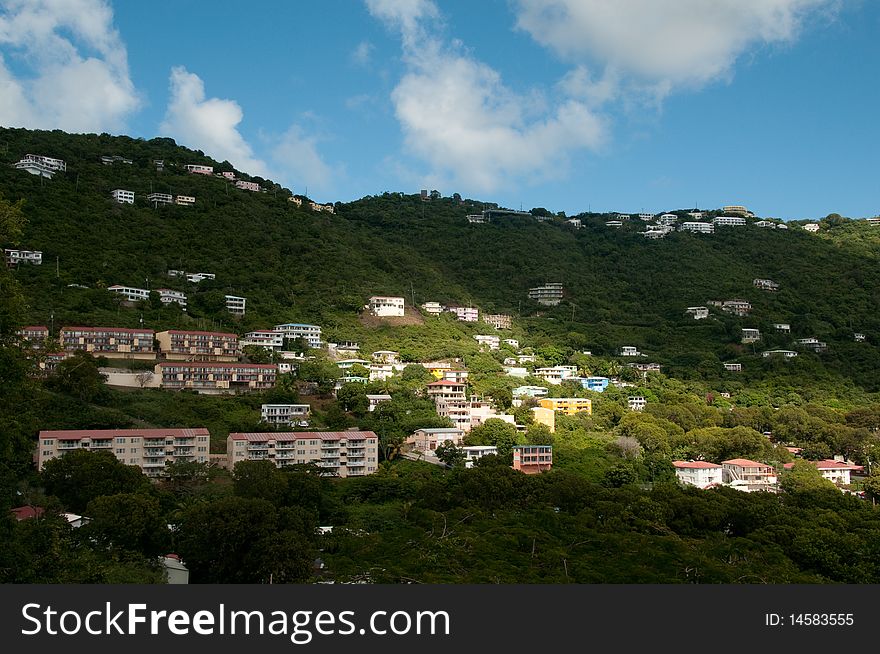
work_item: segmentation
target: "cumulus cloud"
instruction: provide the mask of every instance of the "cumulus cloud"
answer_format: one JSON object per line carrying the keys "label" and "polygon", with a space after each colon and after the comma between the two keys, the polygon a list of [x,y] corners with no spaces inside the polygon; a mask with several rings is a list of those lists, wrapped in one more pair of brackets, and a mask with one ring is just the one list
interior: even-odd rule
{"label": "cumulus cloud", "polygon": [[839,0],[613,0],[514,0],[518,27],[564,59],[580,64],[590,61],[597,62],[617,74],[630,76],[635,82],[654,86],[663,93],[679,87],[698,87],[716,79],[728,77],[737,58],[757,46],[792,42],[798,35],[807,17],[819,9],[834,10]]}
{"label": "cumulus cloud", "polygon": [[129,75],[126,48],[113,25],[113,12],[106,0],[7,0],[0,4],[0,45],[6,56],[0,58],[0,124],[59,130],[75,132],[121,131],[124,127],[126,117],[140,106],[140,100]]}
{"label": "cumulus cloud", "polygon": [[159,129],[183,144],[200,149],[213,158],[220,160],[227,160],[240,170],[249,174],[265,177],[269,175],[268,166],[254,155],[253,150],[237,129],[244,113],[238,103],[232,100],[206,97],[204,83],[198,75],[189,72],[182,66],[172,68],[170,79],[170,99],[165,118]]}
{"label": "cumulus cloud", "polygon": [[297,181],[297,186],[320,190],[328,190],[337,174],[323,159],[317,149],[317,137],[306,134],[301,126],[294,124],[281,136],[272,152],[272,158],[289,175]]}
{"label": "cumulus cloud", "polygon": [[429,0],[367,0],[367,6],[372,15],[400,32],[407,71],[391,94],[396,116],[402,127],[407,150],[432,166],[427,178],[442,179],[481,192],[491,191],[522,179],[532,180],[559,175],[564,171],[567,156],[578,150],[599,147],[606,131],[603,121],[585,102],[565,94],[552,106],[541,93],[521,95],[509,90],[496,70],[468,55],[458,43],[447,44],[434,35],[439,12]]}

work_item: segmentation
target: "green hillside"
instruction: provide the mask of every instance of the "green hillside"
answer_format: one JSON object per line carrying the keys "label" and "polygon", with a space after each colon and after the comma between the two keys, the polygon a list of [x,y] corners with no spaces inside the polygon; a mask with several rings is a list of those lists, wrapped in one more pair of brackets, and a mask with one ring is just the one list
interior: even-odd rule
{"label": "green hillside", "polygon": [[[43,250],[44,264],[39,267],[21,266],[15,273],[26,294],[28,323],[137,326],[161,329],[177,326],[214,327],[244,331],[289,321],[321,324],[327,339],[358,340],[367,348],[396,347],[417,358],[473,352],[472,327],[442,321],[408,327],[373,329],[358,321],[358,312],[371,294],[404,295],[408,301],[474,304],[483,311],[512,313],[517,318],[515,333],[526,345],[549,345],[610,357],[622,345],[634,345],[673,376],[714,380],[725,379],[721,361],[742,361],[747,381],[780,370],[780,363],[757,356],[765,349],[790,348],[795,338],[815,337],[830,344],[827,354],[802,353],[797,360],[785,363],[784,374],[814,379],[828,375],[872,393],[880,388],[875,372],[880,366],[880,290],[880,230],[864,222],[828,216],[818,236],[799,229],[719,228],[713,236],[674,232],[662,240],[648,241],[639,235],[641,220],[631,221],[618,230],[604,226],[609,215],[581,214],[584,229],[574,230],[558,215],[542,224],[528,217],[508,216],[483,225],[469,225],[464,216],[495,205],[446,197],[423,202],[418,195],[390,193],[335,205],[335,214],[315,212],[288,201],[291,192],[268,180],[253,178],[269,190],[261,194],[240,190],[220,178],[185,173],[184,164],[207,163],[217,171],[234,169],[165,139],[141,140],[119,137],[1,129],[2,163],[11,164],[28,152],[65,159],[68,171],[48,180],[0,165],[0,193],[10,200],[24,199],[27,223],[19,247]],[[189,295],[189,313],[160,307],[120,308],[116,298],[102,289],[113,284],[185,290]],[[684,314],[685,307],[741,297],[753,304],[751,316],[738,318],[716,311],[709,320],[696,321]],[[527,298],[528,288],[551,281],[564,283],[565,299],[557,308],[541,307]],[[150,191],[196,196],[195,207],[150,206],[145,199]],[[223,308],[222,296],[228,293],[247,297],[247,316],[236,323]],[[166,275],[169,269],[216,273],[216,279],[195,285]],[[116,204],[109,195],[116,187],[136,192],[135,206]],[[759,328],[765,338],[752,346],[740,344],[741,327]],[[753,287],[753,278],[769,278],[782,285],[776,293]],[[100,164],[101,155],[122,155],[134,163]],[[791,323],[791,335],[775,334],[772,323]],[[867,334],[867,342],[855,343],[853,332]],[[152,162],[164,160],[162,172]]]}

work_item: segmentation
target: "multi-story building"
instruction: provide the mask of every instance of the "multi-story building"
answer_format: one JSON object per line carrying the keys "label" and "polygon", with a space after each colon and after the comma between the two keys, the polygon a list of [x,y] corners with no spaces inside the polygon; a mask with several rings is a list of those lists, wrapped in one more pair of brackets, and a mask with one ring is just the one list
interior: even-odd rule
{"label": "multi-story building", "polygon": [[655,214],[647,213],[641,213],[637,214],[639,219],[646,222],[651,221],[654,219]]}
{"label": "multi-story building", "polygon": [[513,339],[507,338],[509,339],[504,339],[502,342],[507,345],[508,345],[512,348],[517,349],[519,348],[519,341],[515,339]]}
{"label": "multi-story building", "polygon": [[562,381],[576,377],[578,371],[577,366],[564,366],[560,365],[551,367],[535,368],[533,372],[534,376],[554,385],[562,383]]}
{"label": "multi-story building", "polygon": [[556,306],[561,302],[564,293],[562,283],[547,283],[542,286],[529,289],[528,293],[528,297],[540,304],[548,306]]}
{"label": "multi-story building", "polygon": [[268,424],[276,426],[290,426],[295,425],[305,427],[309,425],[308,420],[310,416],[310,405],[306,404],[261,404],[261,421]]}
{"label": "multi-story building", "polygon": [[176,330],[167,330],[156,334],[159,352],[163,358],[169,361],[216,361],[227,362],[236,361],[242,353],[239,347],[239,339],[236,334],[204,331]]}
{"label": "multi-story building", "polygon": [[705,461],[673,461],[676,476],[682,483],[704,489],[722,484],[723,480],[723,466]]}
{"label": "multi-story building", "polygon": [[466,218],[469,224],[484,224],[489,222],[489,218],[487,215],[480,213],[482,214],[467,214]]}
{"label": "multi-story building", "polygon": [[136,302],[149,300],[150,292],[148,289],[144,289],[119,285],[114,285],[107,287],[107,290],[122,296],[126,302]]}
{"label": "multi-story building", "polygon": [[151,429],[48,430],[40,432],[37,453],[37,466],[40,471],[47,461],[60,457],[71,451],[82,449],[92,451],[107,450],[114,454],[123,464],[139,466],[146,476],[160,477],[168,464],[179,462],[207,463],[209,459],[210,435],[206,428],[179,429],[175,428]]}
{"label": "multi-story building", "polygon": [[598,376],[588,376],[590,377],[580,378],[580,381],[583,388],[596,392],[604,392],[607,388],[610,382],[609,378]]}
{"label": "multi-story building", "polygon": [[454,428],[426,428],[418,429],[406,439],[406,443],[414,450],[428,454],[433,454],[437,447],[445,443],[451,443],[457,446],[461,444],[465,432],[461,429],[453,427]]}
{"label": "multi-story building", "polygon": [[772,229],[777,227],[777,223],[770,221],[766,220],[762,220],[754,223],[754,227],[764,228],[768,228]]}
{"label": "multi-story building", "polygon": [[380,350],[372,353],[372,361],[379,363],[396,364],[400,363],[400,357],[399,352],[393,351],[386,351]]}
{"label": "multi-story building", "polygon": [[605,222],[606,227],[619,228],[623,226],[623,222],[619,220],[610,220]]}
{"label": "multi-story building", "polygon": [[404,297],[378,296],[371,296],[365,308],[373,314],[380,317],[403,317],[405,313]]}
{"label": "multi-story building", "polygon": [[742,372],[742,363],[724,363],[723,366],[726,371],[735,372]]}
{"label": "multi-story building", "polygon": [[4,249],[4,256],[7,266],[12,267],[16,266],[20,263],[24,263],[34,265],[41,265],[42,261],[42,251],[34,251],[11,249]]}
{"label": "multi-story building", "polygon": [[647,402],[645,398],[641,396],[631,396],[627,398],[628,408],[632,411],[642,411],[646,406]]}
{"label": "multi-story building", "polygon": [[241,316],[245,316],[246,298],[232,295],[225,295],[225,301],[226,309],[234,315]]}
{"label": "multi-story building", "polygon": [[459,321],[472,322],[477,322],[479,318],[479,312],[477,308],[473,307],[461,307],[456,306],[452,307],[447,307],[447,311],[454,313]]}
{"label": "multi-story building", "polygon": [[705,319],[709,317],[709,311],[708,307],[703,306],[701,307],[690,307],[686,308],[686,314],[692,315],[695,320]]}
{"label": "multi-story building", "polygon": [[493,335],[474,335],[474,339],[482,346],[487,346],[491,350],[496,350],[500,348],[500,337]]}
{"label": "multi-story building", "polygon": [[15,169],[25,170],[31,174],[38,175],[51,179],[56,172],[66,172],[66,164],[63,160],[39,155],[27,154],[20,161],[15,164]]}
{"label": "multi-story building", "polygon": [[426,388],[428,397],[436,402],[439,400],[458,399],[465,399],[467,383],[461,382],[456,382],[444,380],[428,383]]}
{"label": "multi-story building", "polygon": [[196,198],[193,196],[177,195],[174,201],[176,205],[185,206],[190,206],[196,203]]}
{"label": "multi-story building", "polygon": [[220,176],[230,181],[235,181],[235,173],[232,171],[224,171],[220,173]]}
{"label": "multi-story building", "polygon": [[630,363],[626,364],[627,366],[635,369],[641,372],[660,372],[661,368],[660,364],[653,362],[649,362],[645,363]]}
{"label": "multi-story building", "polygon": [[468,371],[464,370],[454,370],[450,369],[448,370],[444,370],[442,374],[442,380],[458,383],[466,383],[469,375]]}
{"label": "multi-story building", "polygon": [[592,400],[584,398],[552,398],[546,397],[539,400],[539,405],[543,407],[565,415],[573,415],[580,412],[592,413]]}
{"label": "multi-story building", "polygon": [[761,339],[761,335],[759,329],[747,328],[742,328],[741,333],[742,331],[741,343],[752,343],[757,341]]}
{"label": "multi-story building", "polygon": [[552,446],[548,445],[516,445],[512,447],[513,453],[513,469],[528,474],[534,474],[546,471],[552,469]]}
{"label": "multi-story building", "polygon": [[131,329],[107,327],[78,327],[62,327],[59,333],[59,341],[62,349],[67,352],[74,352],[80,350],[92,353],[96,356],[104,356],[110,358],[155,359],[154,344],[154,331],[149,329]]}
{"label": "multi-story building", "polygon": [[184,311],[186,311],[187,303],[187,298],[186,294],[180,291],[164,288],[156,289],[156,291],[159,295],[160,301],[164,304],[170,304],[174,302],[178,303]]}
{"label": "multi-story building", "polygon": [[259,330],[246,333],[239,341],[239,344],[242,349],[247,346],[258,346],[274,351],[283,349],[284,341],[284,335],[280,332],[272,330]]}
{"label": "multi-story building", "polygon": [[310,202],[309,205],[312,211],[326,212],[331,214],[335,212],[334,204],[330,203],[323,204],[312,202]]}
{"label": "multi-story building", "polygon": [[671,226],[676,224],[679,220],[678,216],[674,214],[670,214],[666,213],[661,215],[657,220],[658,224],[667,226]]}
{"label": "multi-story building", "polygon": [[169,205],[173,203],[173,197],[171,194],[159,193],[151,193],[147,195],[147,201],[157,207],[160,204],[165,204]]}
{"label": "multi-story building", "polygon": [[472,468],[482,457],[490,455],[494,456],[498,455],[497,447],[481,445],[482,446],[465,446],[462,448],[465,453],[465,467],[468,469]]}
{"label": "multi-story building", "polygon": [[680,231],[686,231],[696,233],[714,234],[714,227],[713,223],[693,221],[682,222],[679,228]]}
{"label": "multi-story building", "polygon": [[392,399],[391,395],[385,394],[368,394],[366,395],[368,402],[368,411],[373,412],[377,407],[380,403],[391,401]]}
{"label": "multi-story building", "polygon": [[284,432],[262,433],[231,433],[227,440],[227,459],[230,469],[243,460],[270,460],[278,467],[313,463],[320,467],[324,474],[341,477],[363,476],[375,472],[378,467],[378,436],[372,431],[347,431],[343,432]]}
{"label": "multi-story building", "polygon": [[565,221],[565,223],[575,229],[582,229],[582,221],[577,218],[573,218]]}
{"label": "multi-story building", "polygon": [[813,337],[796,339],[796,344],[800,347],[810,349],[816,352],[824,352],[827,348],[827,343],[819,341],[817,338]]}
{"label": "multi-story building", "polygon": [[119,203],[126,203],[133,204],[135,199],[135,195],[133,191],[130,191],[122,189],[116,189],[111,192],[112,199]]}
{"label": "multi-story building", "polygon": [[176,390],[188,389],[209,394],[268,389],[274,387],[278,368],[273,364],[252,364],[210,361],[197,362],[193,361],[180,361],[178,362],[163,362],[156,365],[155,373],[159,378],[160,388]]}
{"label": "multi-story building", "polygon": [[[863,466],[856,465],[839,459],[843,459],[842,455],[836,459],[815,461],[808,462],[815,465],[822,477],[839,486],[848,486],[851,482],[851,472],[861,472],[864,470]],[[793,463],[787,463],[783,466],[786,470],[790,470],[794,465]]]}
{"label": "multi-story building", "polygon": [[46,342],[49,338],[49,329],[45,326],[26,326],[16,331],[16,334],[21,340],[26,341],[34,348],[38,348],[43,347]]}
{"label": "multi-story building", "polygon": [[722,462],[724,483],[737,488],[748,491],[765,490],[771,490],[777,482],[777,477],[775,469],[769,465],[745,459],[732,459]]}
{"label": "multi-story building", "polygon": [[775,349],[762,352],[762,357],[767,358],[776,355],[781,356],[785,358],[793,358],[798,356],[798,353],[795,351],[780,349]]}
{"label": "multi-story building", "polygon": [[430,301],[425,303],[421,305],[422,309],[428,314],[434,316],[439,316],[443,311],[444,307],[439,303],[434,301]]}
{"label": "multi-story building", "polygon": [[201,272],[199,273],[186,273],[185,275],[186,279],[192,283],[198,283],[204,280],[215,280],[216,275],[212,273],[207,273]]}
{"label": "multi-story building", "polygon": [[786,323],[773,323],[773,327],[777,332],[782,333],[790,333],[791,329],[790,324]]}
{"label": "multi-story building", "polygon": [[726,214],[736,215],[744,217],[752,217],[755,215],[744,206],[738,205],[729,205],[722,207],[722,212]]}
{"label": "multi-story building", "polygon": [[513,389],[512,393],[514,398],[523,398],[521,397],[537,398],[546,397],[550,391],[546,387],[538,386],[521,386]]}
{"label": "multi-story building", "polygon": [[322,328],[316,325],[292,323],[287,323],[278,325],[273,328],[273,331],[281,333],[284,339],[289,340],[304,339],[308,345],[309,348],[316,349],[320,348],[322,344]]}
{"label": "multi-story building", "polygon": [[757,279],[757,278],[753,280],[753,284],[755,287],[763,290],[776,291],[779,289],[780,285],[772,280],[768,279]]}
{"label": "multi-story building", "polygon": [[748,315],[752,308],[749,301],[738,299],[731,300],[722,301],[721,307],[722,311],[740,316]]}
{"label": "multi-story building", "polygon": [[237,180],[235,183],[235,187],[239,189],[257,192],[262,191],[259,183],[249,181],[241,180]]}
{"label": "multi-story building", "polygon": [[512,325],[512,318],[510,315],[502,314],[484,314],[483,321],[491,325],[496,329],[510,329]]}
{"label": "multi-story building", "polygon": [[619,356],[642,356],[641,352],[634,346],[621,346],[619,350]]}
{"label": "multi-story building", "polygon": [[747,225],[745,217],[735,216],[718,216],[713,220],[713,224],[717,227],[718,226],[743,226]]}
{"label": "multi-story building", "polygon": [[189,164],[184,166],[189,173],[209,175],[213,175],[213,167],[204,165]]}

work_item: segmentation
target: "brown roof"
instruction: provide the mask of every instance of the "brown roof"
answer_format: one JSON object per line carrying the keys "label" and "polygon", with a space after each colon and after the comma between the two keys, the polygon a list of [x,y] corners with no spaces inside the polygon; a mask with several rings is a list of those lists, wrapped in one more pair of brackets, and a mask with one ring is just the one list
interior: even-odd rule
{"label": "brown roof", "polygon": [[345,431],[343,432],[262,432],[240,433],[230,433],[229,438],[233,440],[260,441],[294,441],[304,439],[337,440],[347,439],[348,440],[361,440],[369,438],[378,438],[374,432],[370,431]]}
{"label": "brown roof", "polygon": [[171,437],[182,437],[211,436],[207,428],[162,428],[158,429],[114,429],[70,430],[40,430],[39,439],[81,440],[86,438],[95,439],[109,439],[117,437],[126,437],[141,436],[146,438]]}

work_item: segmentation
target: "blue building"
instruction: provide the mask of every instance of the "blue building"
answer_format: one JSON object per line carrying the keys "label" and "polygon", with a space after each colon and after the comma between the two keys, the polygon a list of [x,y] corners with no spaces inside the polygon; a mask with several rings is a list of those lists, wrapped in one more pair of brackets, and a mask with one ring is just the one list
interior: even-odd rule
{"label": "blue building", "polygon": [[580,378],[580,382],[583,388],[597,392],[603,392],[608,386],[610,381],[607,377],[592,376],[590,377]]}

